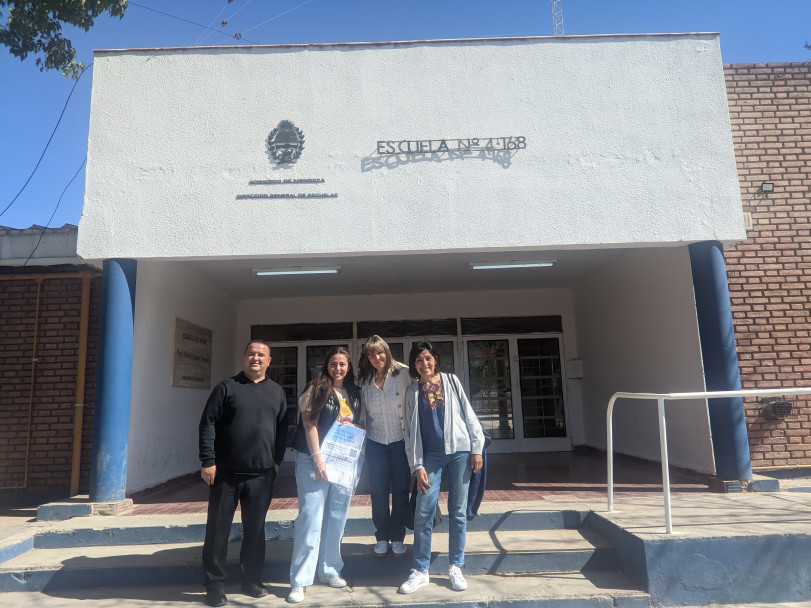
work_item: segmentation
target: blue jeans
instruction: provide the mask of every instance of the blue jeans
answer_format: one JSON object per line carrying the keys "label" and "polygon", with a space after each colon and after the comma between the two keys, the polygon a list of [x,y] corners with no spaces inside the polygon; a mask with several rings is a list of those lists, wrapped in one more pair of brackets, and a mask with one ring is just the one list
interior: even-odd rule
{"label": "blue jeans", "polygon": [[423,465],[427,473],[430,486],[426,493],[419,493],[416,502],[413,554],[413,568],[424,572],[429,570],[431,555],[431,540],[434,516],[439,497],[441,481],[446,476],[448,483],[449,565],[464,566],[464,555],[466,528],[466,515],[468,492],[471,473],[470,452],[465,451],[447,455],[440,452],[424,452],[423,457]]}
{"label": "blue jeans", "polygon": [[[377,541],[403,541],[405,537],[405,520],[408,510],[409,490],[411,474],[405,450],[404,439],[387,445],[367,439],[366,448],[366,459],[369,473],[371,489],[372,517]],[[389,507],[389,497],[391,493],[391,511]]]}
{"label": "blue jeans", "polygon": [[336,485],[328,482],[320,482],[313,479],[313,461],[309,454],[299,452],[296,457],[296,476],[299,513],[295,523],[294,543],[291,561],[290,580],[291,587],[305,587],[313,584],[316,574],[330,578],[340,575],[344,564],[339,551],[352,495],[347,491],[341,492]]}

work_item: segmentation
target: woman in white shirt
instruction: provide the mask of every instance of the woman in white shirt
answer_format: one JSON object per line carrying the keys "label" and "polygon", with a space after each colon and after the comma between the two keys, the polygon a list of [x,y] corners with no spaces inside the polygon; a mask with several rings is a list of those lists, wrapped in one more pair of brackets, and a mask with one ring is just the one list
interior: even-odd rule
{"label": "woman in white shirt", "polygon": [[398,557],[406,555],[404,541],[406,528],[405,523],[408,511],[409,489],[411,474],[405,450],[404,436],[406,388],[413,382],[406,366],[394,360],[389,346],[380,336],[374,335],[368,339],[363,348],[358,366],[361,389],[362,415],[367,433],[366,456],[371,488],[372,515],[376,540],[372,553],[377,557],[384,557],[388,554],[390,541],[392,554]]}

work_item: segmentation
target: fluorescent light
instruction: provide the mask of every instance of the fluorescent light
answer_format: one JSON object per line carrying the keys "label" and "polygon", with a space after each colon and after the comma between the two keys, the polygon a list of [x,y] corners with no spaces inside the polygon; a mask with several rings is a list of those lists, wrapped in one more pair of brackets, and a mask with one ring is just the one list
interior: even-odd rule
{"label": "fluorescent light", "polygon": [[516,261],[494,262],[481,262],[469,263],[470,269],[475,270],[500,269],[534,268],[547,267],[551,267],[556,264],[556,260],[539,260],[537,261]]}
{"label": "fluorescent light", "polygon": [[256,268],[252,269],[253,273],[258,276],[291,275],[329,274],[338,274],[341,269],[340,265],[336,267],[300,267],[278,268]]}

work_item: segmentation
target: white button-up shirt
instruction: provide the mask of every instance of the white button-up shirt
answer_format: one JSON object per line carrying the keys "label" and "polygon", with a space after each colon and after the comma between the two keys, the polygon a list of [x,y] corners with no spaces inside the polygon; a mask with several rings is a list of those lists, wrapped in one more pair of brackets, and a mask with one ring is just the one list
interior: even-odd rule
{"label": "white button-up shirt", "polygon": [[[397,403],[398,379],[390,374],[385,378],[383,389],[379,388],[373,380],[362,387],[362,397],[366,413],[366,426],[367,438],[378,443],[387,445],[404,439]],[[399,373],[407,373],[406,369]]]}

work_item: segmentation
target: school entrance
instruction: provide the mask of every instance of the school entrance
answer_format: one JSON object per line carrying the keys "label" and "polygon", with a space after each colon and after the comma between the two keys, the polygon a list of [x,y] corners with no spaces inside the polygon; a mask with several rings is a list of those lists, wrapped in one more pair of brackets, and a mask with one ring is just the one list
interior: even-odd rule
{"label": "school entrance", "polygon": [[295,425],[297,397],[323,363],[326,352],[333,346],[342,345],[350,350],[356,371],[363,344],[370,335],[378,334],[386,339],[396,360],[408,364],[408,354],[413,344],[427,337],[439,351],[442,371],[455,373],[461,380],[483,426],[494,440],[488,451],[495,453],[566,451],[571,449],[568,420],[561,318],[551,315],[520,317],[456,318],[380,322],[307,323],[251,326],[251,338],[268,340],[273,345],[270,376],[284,387],[290,409],[290,425]]}

